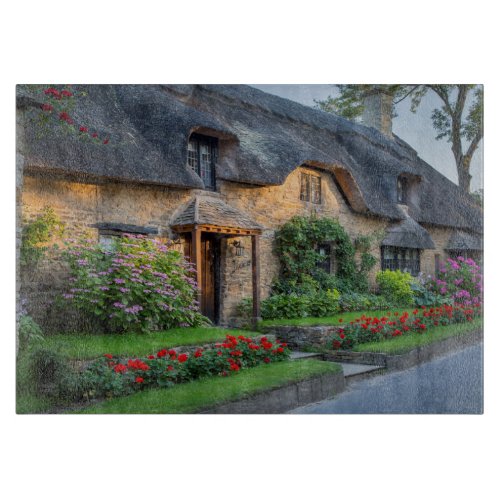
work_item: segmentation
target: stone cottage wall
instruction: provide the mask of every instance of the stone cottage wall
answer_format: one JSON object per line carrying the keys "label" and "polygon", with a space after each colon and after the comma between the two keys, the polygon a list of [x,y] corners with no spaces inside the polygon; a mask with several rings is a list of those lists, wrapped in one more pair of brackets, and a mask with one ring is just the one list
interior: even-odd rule
{"label": "stone cottage wall", "polygon": [[[66,237],[86,236],[97,241],[98,231],[90,226],[98,222],[108,222],[157,227],[161,236],[170,236],[170,224],[181,207],[196,191],[155,186],[142,186],[122,183],[90,184],[61,180],[45,177],[25,176],[22,199],[23,207],[23,216],[28,219],[37,215],[46,206],[50,206],[66,225]],[[282,186],[266,187],[252,187],[241,184],[221,182],[220,193],[213,193],[228,203],[246,212],[264,227],[260,245],[261,279],[261,294],[263,298],[268,297],[272,282],[279,270],[278,261],[273,252],[274,231],[295,215],[307,215],[315,212],[321,216],[337,217],[353,239],[360,234],[371,234],[375,231],[383,231],[387,223],[379,219],[369,218],[354,213],[345,203],[337,189],[330,174],[322,172],[322,204],[318,205],[300,201],[300,172],[307,169],[298,168],[290,175]],[[221,323],[232,323],[238,318],[237,306],[243,298],[252,297],[251,268],[251,241],[249,237],[238,238],[244,249],[242,257],[237,255],[233,246],[234,238],[223,239],[221,247]],[[23,273],[23,292],[30,300],[32,312],[39,319],[50,314],[53,298],[66,285],[67,271],[62,263],[49,257],[35,272]],[[379,262],[380,256],[379,247],[375,244],[372,251]],[[376,267],[370,275],[373,283]]]}
{"label": "stone cottage wall", "polygon": [[[223,182],[220,190],[225,202],[250,214],[264,229],[261,239],[260,249],[261,275],[261,297],[265,298],[269,295],[273,279],[279,274],[279,262],[273,251],[274,232],[294,215],[309,215],[313,213],[338,219],[353,241],[357,236],[378,234],[382,237],[388,222],[378,218],[368,217],[355,213],[348,207],[333,180],[331,173],[321,172],[321,181],[322,197],[320,205],[300,201],[300,174],[310,169],[299,167],[290,174],[282,186],[257,187],[227,182]],[[233,264],[233,268],[240,266],[240,272],[230,273],[223,276],[224,287],[222,301],[224,305],[221,318],[225,323],[233,323],[237,318],[236,306],[244,298],[251,297],[251,270],[249,266],[251,255],[250,238],[240,238],[241,243],[246,247],[245,256],[233,258],[240,264]],[[373,243],[371,253],[377,258],[377,263],[370,273],[369,282],[374,285],[376,272],[380,269],[380,250],[379,243]]]}
{"label": "stone cottage wall", "polygon": [[[86,236],[97,241],[98,231],[90,226],[98,222],[108,222],[157,227],[160,236],[171,237],[170,224],[181,208],[197,191],[156,186],[143,186],[123,183],[89,184],[41,177],[25,176],[22,197],[24,219],[34,217],[46,206],[51,206],[66,225],[66,237]],[[272,283],[279,271],[279,262],[273,251],[274,232],[294,215],[309,215],[313,213],[338,219],[353,240],[360,235],[378,235],[381,239],[389,221],[354,213],[347,205],[328,172],[322,172],[322,203],[318,205],[300,200],[300,174],[306,168],[299,168],[292,172],[282,186],[259,187],[227,182],[221,182],[220,192],[213,194],[248,214],[264,227],[260,245],[261,283],[261,296],[265,299],[269,295]],[[221,313],[220,319],[222,324],[232,324],[238,321],[237,305],[244,299],[252,297],[251,264],[251,237],[223,238],[221,246],[221,287],[220,291]],[[23,294],[29,298],[31,311],[39,320],[51,315],[55,295],[66,285],[67,271],[62,263],[51,258],[50,254],[35,272],[23,273],[22,288]],[[429,227],[429,231],[436,244],[436,250],[426,250],[422,252],[421,267],[424,273],[434,274],[435,253],[447,258],[444,249],[452,230]],[[378,261],[368,278],[373,286],[376,272],[380,269],[380,240],[373,243],[371,251]],[[243,247],[243,255],[238,256],[232,243],[238,239]]]}
{"label": "stone cottage wall", "polygon": [[429,233],[435,244],[435,249],[424,250],[421,254],[421,272],[427,275],[434,275],[435,269],[436,256],[439,256],[440,262],[445,262],[449,256],[445,249],[453,231],[451,228],[442,228],[421,224]]}

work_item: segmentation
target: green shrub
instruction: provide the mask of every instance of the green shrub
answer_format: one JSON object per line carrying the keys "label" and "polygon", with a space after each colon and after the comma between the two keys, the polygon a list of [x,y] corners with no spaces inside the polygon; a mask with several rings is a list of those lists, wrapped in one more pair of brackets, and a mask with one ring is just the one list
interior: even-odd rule
{"label": "green shrub", "polygon": [[341,295],[339,302],[340,309],[347,312],[351,311],[374,310],[381,310],[390,308],[396,305],[391,302],[384,296],[371,294],[362,294],[354,292],[350,292]]}
{"label": "green shrub", "polygon": [[379,287],[381,294],[389,301],[395,304],[406,305],[410,305],[414,303],[413,291],[412,290],[411,285],[414,281],[413,277],[408,273],[404,273],[399,270],[394,271],[388,270],[379,271],[376,276],[376,281]]}
{"label": "green shrub", "polygon": [[452,298],[443,296],[433,292],[427,288],[423,285],[417,282],[412,282],[410,286],[412,290],[415,304],[417,306],[438,306],[446,304],[451,305],[454,303]]}
{"label": "green shrub", "polygon": [[308,316],[313,317],[324,317],[331,316],[338,313],[340,309],[339,301],[340,297],[340,291],[333,289],[335,290],[328,290],[319,292],[313,296],[310,297],[309,301]]}
{"label": "green shrub", "polygon": [[36,344],[43,340],[43,332],[41,328],[35,321],[32,317],[26,314],[20,315],[18,328],[19,336],[19,349],[24,350],[31,346]]}
{"label": "green shrub", "polygon": [[146,332],[186,326],[200,326],[210,322],[199,313],[196,284],[192,276],[193,269],[185,260],[182,254],[159,241],[139,236],[127,235],[122,238],[117,238],[112,249],[105,249],[90,240],[73,241],[64,254],[72,270],[71,287],[62,297],[65,301],[90,316],[101,320],[105,332]]}
{"label": "green shrub", "polygon": [[291,295],[274,295],[261,302],[261,314],[264,319],[275,319],[284,318],[288,319],[306,317],[308,316],[309,308],[309,296],[303,295],[289,294]]}

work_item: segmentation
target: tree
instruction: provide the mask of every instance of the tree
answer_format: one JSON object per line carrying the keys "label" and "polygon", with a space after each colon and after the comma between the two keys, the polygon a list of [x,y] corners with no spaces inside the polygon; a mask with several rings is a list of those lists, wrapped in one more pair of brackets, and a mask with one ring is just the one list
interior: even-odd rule
{"label": "tree", "polygon": [[442,102],[441,107],[433,110],[432,117],[432,123],[437,132],[436,140],[445,138],[450,142],[456,165],[460,188],[468,194],[470,190],[470,166],[472,158],[483,136],[483,87],[479,85],[464,84],[444,85],[417,84],[415,85],[337,85],[340,92],[339,98],[328,97],[325,101],[315,101],[319,108],[325,111],[335,113],[352,120],[361,116],[364,110],[364,98],[373,93],[384,93],[390,95],[393,101],[393,111],[396,104],[407,98],[411,98],[411,111],[416,112],[422,99],[429,90],[435,93]]}

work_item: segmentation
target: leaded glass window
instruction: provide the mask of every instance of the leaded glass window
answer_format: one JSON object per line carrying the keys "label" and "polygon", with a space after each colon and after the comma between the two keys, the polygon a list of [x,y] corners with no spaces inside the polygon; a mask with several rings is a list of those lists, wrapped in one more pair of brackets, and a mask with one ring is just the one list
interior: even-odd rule
{"label": "leaded glass window", "polygon": [[323,258],[317,264],[318,268],[323,270],[330,275],[332,268],[332,249],[330,244],[319,244],[317,248],[318,253]]}
{"label": "leaded glass window", "polygon": [[418,275],[420,271],[420,249],[387,246],[383,246],[381,249],[382,255],[382,270],[400,270],[403,272],[407,272],[414,276]]}
{"label": "leaded glass window", "polygon": [[316,204],[321,204],[321,178],[319,175],[304,173],[303,171],[301,174],[301,179],[300,200],[310,202]]}
{"label": "leaded glass window", "polygon": [[218,139],[197,134],[192,134],[188,144],[188,166],[194,170],[201,178],[206,189],[215,190],[215,166],[217,159],[217,140]]}

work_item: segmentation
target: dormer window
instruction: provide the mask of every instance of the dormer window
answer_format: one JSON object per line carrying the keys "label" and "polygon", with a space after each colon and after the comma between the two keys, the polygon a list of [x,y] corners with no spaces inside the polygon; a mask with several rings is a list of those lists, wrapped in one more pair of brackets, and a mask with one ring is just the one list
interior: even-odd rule
{"label": "dormer window", "polygon": [[300,196],[300,200],[316,204],[321,204],[321,176],[313,173],[308,173],[302,172],[301,175]]}
{"label": "dormer window", "polygon": [[399,176],[397,182],[397,199],[398,203],[407,205],[408,204],[409,194],[409,182],[408,178],[404,176]]}
{"label": "dormer window", "polygon": [[216,185],[215,178],[215,166],[217,159],[217,139],[212,137],[205,136],[197,134],[192,134],[188,143],[188,165],[199,175],[203,182],[206,189],[215,190]]}

